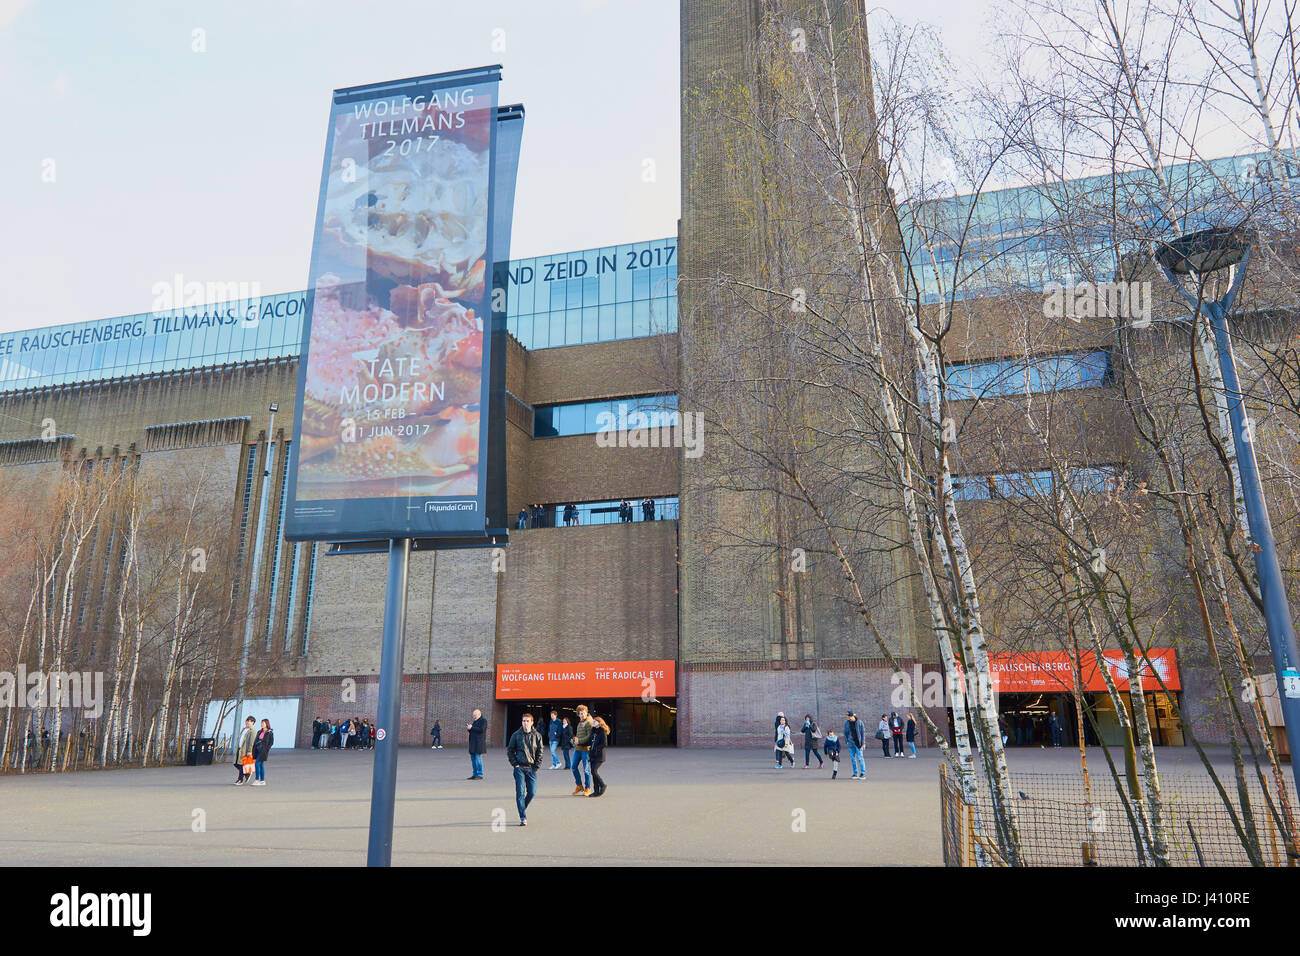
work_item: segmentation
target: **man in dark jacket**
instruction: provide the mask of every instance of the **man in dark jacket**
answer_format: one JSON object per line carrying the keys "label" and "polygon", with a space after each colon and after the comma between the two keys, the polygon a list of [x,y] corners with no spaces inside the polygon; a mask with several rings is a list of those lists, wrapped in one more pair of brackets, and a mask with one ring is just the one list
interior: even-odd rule
{"label": "man in dark jacket", "polygon": [[478,708],[472,712],[472,721],[467,725],[468,737],[468,750],[471,762],[472,773],[469,780],[483,779],[483,767],[482,756],[486,751],[486,736],[487,722]]}
{"label": "man in dark jacket", "polygon": [[573,747],[573,730],[567,717],[561,718],[560,745],[564,760],[564,769],[571,769],[571,755]]}
{"label": "man in dark jacket", "polygon": [[507,757],[513,769],[516,793],[516,800],[521,826],[526,826],[526,808],[535,795],[536,773],[540,768],[545,744],[541,735],[534,727],[532,714],[527,712],[522,715],[521,727],[512,734],[507,744]]}
{"label": "man in dark jacket", "polygon": [[843,728],[843,739],[849,751],[853,779],[865,779],[866,773],[866,765],[865,758],[861,751],[865,743],[865,732],[861,721],[857,719],[854,711],[848,710]]}
{"label": "man in dark jacket", "polygon": [[560,768],[559,748],[561,743],[563,727],[557,711],[553,710],[550,713],[550,720],[548,726],[548,739],[552,762],[551,770]]}

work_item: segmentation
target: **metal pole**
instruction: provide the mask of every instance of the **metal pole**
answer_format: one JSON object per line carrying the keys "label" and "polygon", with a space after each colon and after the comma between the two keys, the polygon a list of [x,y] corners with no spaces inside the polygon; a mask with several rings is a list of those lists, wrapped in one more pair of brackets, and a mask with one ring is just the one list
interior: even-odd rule
{"label": "metal pole", "polygon": [[1226,310],[1231,307],[1231,294],[1221,302],[1207,301],[1203,305],[1212,324],[1224,386],[1251,535],[1256,545],[1255,562],[1276,678],[1290,754],[1293,777],[1300,791],[1300,698],[1288,696],[1284,675],[1287,669],[1300,663],[1296,636],[1278,562],[1266,501],[1264,497],[1253,445],[1253,429],[1247,429],[1246,414],[1226,319]]}
{"label": "metal pole", "polygon": [[[243,724],[243,719],[239,712],[244,702],[248,656],[256,614],[256,604],[259,586],[263,542],[274,446],[274,423],[276,408],[272,406],[267,434],[267,447],[259,506],[259,513],[255,536],[245,627],[241,652],[237,696],[234,715],[234,729],[231,736],[232,745]],[[219,739],[220,727],[213,729]]]}
{"label": "metal pole", "polygon": [[391,865],[400,714],[400,700],[403,662],[407,580],[411,539],[390,539],[390,545],[382,642],[376,741],[374,760],[367,867],[386,867]]}

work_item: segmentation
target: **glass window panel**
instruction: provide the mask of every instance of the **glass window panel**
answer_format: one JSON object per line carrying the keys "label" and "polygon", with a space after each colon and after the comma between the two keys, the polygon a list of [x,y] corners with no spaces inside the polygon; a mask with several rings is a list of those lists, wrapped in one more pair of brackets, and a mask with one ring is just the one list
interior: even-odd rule
{"label": "glass window panel", "polygon": [[608,341],[615,338],[615,314],[616,308],[612,303],[599,306],[599,333],[598,340],[603,341]]}
{"label": "glass window panel", "polygon": [[598,306],[600,299],[600,281],[598,277],[594,275],[590,275],[582,279],[582,303],[584,307]]}
{"label": "glass window panel", "polygon": [[534,437],[547,437],[557,435],[555,424],[555,407],[538,406],[535,410],[534,425]]}
{"label": "glass window panel", "polygon": [[[617,277],[616,273],[617,259],[614,258],[615,266],[612,270],[605,262],[606,271],[600,274],[598,278],[600,302],[606,304],[611,304],[615,301]],[[608,254],[612,256],[612,250]]]}
{"label": "glass window panel", "polygon": [[582,309],[582,320],[581,341],[585,343],[595,342],[599,340],[599,307],[592,306]]}
{"label": "glass window panel", "polygon": [[549,311],[564,310],[566,303],[566,284],[563,282],[549,282]]}
{"label": "glass window panel", "polygon": [[549,320],[550,330],[549,337],[550,347],[559,347],[565,344],[565,334],[566,312],[560,311],[551,314]]}
{"label": "glass window panel", "polygon": [[563,345],[569,345],[581,344],[582,340],[582,309],[571,309],[566,311],[565,316],[566,333]]}
{"label": "glass window panel", "polygon": [[532,332],[532,349],[541,349],[549,347],[550,317],[548,313],[542,313],[534,316]]}
{"label": "glass window panel", "polygon": [[634,293],[633,298],[637,300],[643,300],[649,297],[649,270],[638,268],[633,272],[633,287]]}
{"label": "glass window panel", "polygon": [[618,268],[616,282],[616,302],[623,302],[630,301],[633,297],[633,272],[627,269],[628,259],[628,254],[632,251],[630,246],[620,246],[617,260]]}
{"label": "glass window panel", "polygon": [[616,338],[620,339],[633,337],[633,304],[629,302],[620,302],[616,307]]}
{"label": "glass window panel", "polygon": [[666,270],[662,267],[655,267],[650,270],[650,278],[651,288],[650,295],[653,297],[661,297],[667,294]]}
{"label": "glass window panel", "polygon": [[560,435],[575,435],[583,433],[585,426],[585,408],[583,403],[564,405],[559,431]]}
{"label": "glass window panel", "polygon": [[649,302],[646,300],[640,300],[633,303],[633,330],[632,334],[635,336],[644,336],[649,334]]}
{"label": "glass window panel", "polygon": [[510,291],[513,302],[508,303],[508,307],[520,314],[528,314],[534,312],[534,293],[537,285],[536,278],[536,266],[534,260],[527,260],[514,270],[513,274],[521,280],[530,274],[524,266],[532,268],[532,281],[513,283]]}

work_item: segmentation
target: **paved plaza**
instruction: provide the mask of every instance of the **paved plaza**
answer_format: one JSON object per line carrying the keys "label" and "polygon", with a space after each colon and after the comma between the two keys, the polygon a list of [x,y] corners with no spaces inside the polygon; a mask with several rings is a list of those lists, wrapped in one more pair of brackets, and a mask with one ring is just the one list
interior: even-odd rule
{"label": "paved plaza", "polygon": [[[393,861],[395,865],[585,865],[804,864],[941,865],[937,750],[922,751],[917,760],[870,758],[866,783],[849,779],[847,760],[835,782],[827,770],[774,769],[768,752],[758,749],[612,749],[603,774],[610,788],[599,800],[571,796],[573,776],[543,768],[526,830],[518,827],[510,771],[500,748],[486,755],[486,781],[468,782],[469,762],[463,749],[403,749],[400,755]],[[0,860],[9,865],[362,865],[366,854],[372,761],[370,752],[307,751],[276,752],[268,766],[268,787],[234,787],[231,766],[179,767],[0,777],[4,822],[0,829]],[[1012,770],[1076,773],[1077,750],[1010,750]],[[1164,774],[1194,771],[1196,756],[1190,748],[1163,748],[1160,755]],[[198,810],[206,829],[195,833]]]}

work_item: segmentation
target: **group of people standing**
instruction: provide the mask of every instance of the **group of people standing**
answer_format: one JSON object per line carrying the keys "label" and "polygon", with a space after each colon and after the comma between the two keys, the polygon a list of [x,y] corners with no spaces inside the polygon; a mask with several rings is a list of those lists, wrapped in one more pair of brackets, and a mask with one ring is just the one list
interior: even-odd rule
{"label": "group of people standing", "polygon": [[[585,704],[576,707],[576,721],[571,725],[567,717],[562,718],[552,709],[544,738],[531,711],[522,714],[520,727],[513,732],[507,744],[506,755],[512,768],[520,826],[527,826],[526,812],[536,793],[536,774],[541,769],[549,743],[552,770],[561,769],[560,754],[564,756],[563,768],[571,771],[575,781],[573,796],[601,797],[608,788],[599,771],[605,761],[611,728],[603,718],[590,712]],[[467,726],[469,755],[471,763],[470,781],[484,779],[482,755],[486,752],[487,721],[480,710],[475,709]]]}
{"label": "group of people standing", "polygon": [[[516,529],[539,528],[547,526],[547,508],[541,504],[534,504],[522,507],[517,515]],[[569,503],[557,508],[565,526],[575,526],[580,524],[580,513],[576,504]],[[618,518],[621,523],[630,523],[635,521],[635,507],[626,499],[622,499],[618,506]],[[656,521],[656,501],[648,496],[639,503],[643,521]]]}
{"label": "group of people standing", "polygon": [[376,737],[374,724],[367,719],[354,717],[341,720],[316,717],[313,722],[313,734],[311,746],[314,749],[373,749]]}
{"label": "group of people standing", "polygon": [[521,509],[518,515],[517,524],[517,529],[540,528],[545,526],[546,516],[545,507],[539,503],[534,503]]}
{"label": "group of people standing", "polygon": [[[816,720],[809,714],[805,715],[801,729],[804,753],[803,769],[809,769],[811,757],[816,756],[819,770],[824,767],[822,749],[832,765],[831,779],[837,779],[842,745],[847,746],[851,763],[852,779],[866,779],[865,745],[866,741],[866,728],[853,710],[848,710],[843,726],[843,737],[838,737],[833,729],[824,737]],[[895,712],[882,715],[874,736],[882,743],[883,757],[916,757],[916,722],[913,714],[909,712],[905,721]],[[788,758],[791,769],[795,766],[794,731],[783,711],[778,713],[775,721],[774,738],[775,769],[781,769]],[[904,754],[904,742],[911,750],[910,754]],[[891,740],[894,748],[892,755],[890,750]]]}
{"label": "group of people standing", "polygon": [[249,716],[245,720],[235,752],[235,766],[237,770],[236,786],[244,785],[250,775],[246,758],[251,757],[253,779],[252,786],[265,786],[265,763],[268,759],[273,744],[274,736],[269,720],[264,718],[259,729],[255,717]]}
{"label": "group of people standing", "polygon": [[[656,504],[653,498],[647,497],[640,502],[643,521],[654,521],[656,517]],[[618,510],[620,522],[629,523],[634,522],[634,507],[627,499],[621,499]]]}

